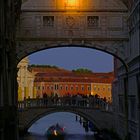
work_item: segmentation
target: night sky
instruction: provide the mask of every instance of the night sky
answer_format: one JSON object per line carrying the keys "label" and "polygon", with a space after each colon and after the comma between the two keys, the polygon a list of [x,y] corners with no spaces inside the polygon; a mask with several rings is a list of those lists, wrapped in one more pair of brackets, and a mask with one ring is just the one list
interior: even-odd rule
{"label": "night sky", "polygon": [[64,47],[66,48],[57,48],[49,49],[35,53],[29,56],[30,65],[31,64],[40,64],[53,65],[66,69],[70,70],[80,68],[86,68],[91,70],[94,72],[109,72],[113,70],[113,57],[110,55],[106,53],[92,49],[86,48],[68,47]]}

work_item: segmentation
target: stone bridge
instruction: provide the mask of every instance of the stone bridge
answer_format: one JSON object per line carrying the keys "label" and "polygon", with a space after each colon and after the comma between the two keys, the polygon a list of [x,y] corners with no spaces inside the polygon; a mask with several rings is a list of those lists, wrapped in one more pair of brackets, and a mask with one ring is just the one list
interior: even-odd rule
{"label": "stone bridge", "polygon": [[74,46],[79,47],[83,47],[100,50],[104,52],[108,53],[118,58],[122,61],[125,61],[125,52],[127,45],[129,37],[128,38],[127,17],[128,8],[121,2],[117,0],[112,1],[107,1],[101,0],[100,5],[98,0],[92,1],[94,0],[79,0],[79,4],[75,5],[76,7],[72,9],[66,6],[65,0],[56,0],[54,1],[50,0],[44,1],[43,0],[39,1],[29,0],[22,4],[21,11],[20,20],[19,24],[17,28],[16,40],[17,46],[16,45],[17,60],[18,62],[23,58],[33,53],[41,50],[59,47],[64,47],[68,46],[70,47]]}
{"label": "stone bridge", "polygon": [[[40,99],[38,103],[37,101],[39,100],[30,100],[30,103],[29,100],[21,102],[19,102],[19,130],[22,132],[26,133],[29,127],[30,129],[31,125],[41,118],[49,114],[57,112],[69,112],[77,114],[84,118],[85,118],[90,121],[95,125],[95,129],[100,129],[98,130],[105,129],[110,129],[114,128],[114,124],[111,123],[115,122],[113,120],[113,114],[108,104],[102,101],[97,101],[99,102],[93,105],[95,106],[91,106],[91,104],[87,104],[85,105],[83,104],[78,105],[66,104],[65,102],[65,105],[59,104],[48,104],[47,107],[45,103],[44,105],[44,100],[42,99]],[[82,103],[82,101],[80,102]],[[25,106],[26,104],[26,108]]]}

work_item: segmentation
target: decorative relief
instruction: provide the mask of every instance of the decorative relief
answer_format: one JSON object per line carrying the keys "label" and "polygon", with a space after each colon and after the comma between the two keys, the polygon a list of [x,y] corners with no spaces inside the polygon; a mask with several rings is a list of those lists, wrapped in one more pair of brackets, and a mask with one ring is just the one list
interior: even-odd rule
{"label": "decorative relief", "polygon": [[70,28],[72,28],[74,26],[75,22],[75,21],[74,17],[70,16],[66,17],[66,25]]}
{"label": "decorative relief", "polygon": [[99,26],[99,16],[87,16],[87,27],[90,28],[94,28]]}
{"label": "decorative relief", "polygon": [[77,21],[75,17],[71,16],[66,16],[65,21],[66,30],[65,31],[66,34],[64,35],[71,37],[75,36],[76,25],[76,21]]}

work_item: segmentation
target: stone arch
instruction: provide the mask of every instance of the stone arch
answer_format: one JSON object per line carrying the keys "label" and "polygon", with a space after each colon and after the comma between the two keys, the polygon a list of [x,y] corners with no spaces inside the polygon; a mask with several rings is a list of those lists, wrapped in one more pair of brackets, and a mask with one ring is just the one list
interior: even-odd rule
{"label": "stone arch", "polygon": [[25,127],[24,125],[24,130],[23,130],[25,134],[31,126],[37,121],[42,118],[50,114],[60,112],[67,112],[76,114],[84,118],[85,118],[93,123],[94,125],[95,130],[96,130],[100,129],[99,124],[93,119],[95,118],[81,111],[74,109],[70,108],[60,109],[54,108],[56,109],[52,109],[48,111],[43,112],[32,118],[28,123],[28,125],[27,123]]}
{"label": "stone arch", "polygon": [[[19,33],[17,36],[17,63],[23,58],[35,52],[46,49],[69,46],[68,47],[74,46],[95,49],[105,52],[119,59],[123,64],[127,73],[128,72],[128,68],[126,59],[127,57],[125,52],[127,47],[128,47],[128,30],[126,19],[128,12],[128,7],[121,2],[128,2],[128,0],[109,0],[107,4],[106,2],[107,7],[101,7],[96,6],[88,11],[82,11],[85,15],[83,20],[83,16],[82,15],[79,19],[79,14],[80,12],[78,11],[74,14],[69,13],[70,16],[77,18],[76,22],[78,26],[78,30],[77,31],[77,26],[73,28],[73,34],[72,31],[69,35],[69,32],[65,34],[65,29],[67,29],[67,31],[71,30],[71,26],[73,25],[66,26],[64,30],[63,28],[66,23],[67,13],[68,12],[63,11],[56,13],[52,9],[45,9],[42,14],[42,16],[41,17],[40,15],[41,11],[40,11],[38,15],[34,16],[33,12],[34,13],[38,11],[37,6],[34,10],[34,7],[30,8],[25,6],[25,10],[23,6],[22,9],[22,14],[24,22],[23,21],[23,25],[25,21],[25,30],[23,26],[19,29]],[[41,33],[40,29],[43,28],[43,23],[40,21],[42,21],[42,17],[47,15],[47,16],[51,15],[58,19],[58,18],[62,16],[60,12],[63,12],[64,16],[61,21],[58,22],[62,24],[56,24],[56,26],[54,26],[54,30],[48,30],[49,34],[45,34]],[[100,17],[101,13],[103,18],[102,23],[106,20],[106,25],[102,24],[104,27],[100,27],[98,30],[94,29],[90,30],[86,28],[87,17],[92,15],[93,16],[98,16]],[[117,23],[117,24],[122,23],[123,26],[119,27],[113,27],[108,24],[108,19],[111,19],[112,24]],[[35,23],[35,18],[40,22],[36,22],[35,28],[34,29],[32,25]],[[127,109],[127,96],[126,96],[125,97],[126,107]],[[114,6],[113,2],[117,2],[114,4],[119,6]],[[31,1],[30,6],[34,5]],[[108,8],[109,4],[111,8]],[[84,24],[78,24],[82,22]],[[127,90],[125,94],[126,95],[128,95],[127,94]],[[110,13],[108,17],[108,12]],[[46,14],[43,13],[46,11]],[[40,16],[39,19],[37,16]],[[96,14],[99,12],[100,14]],[[52,34],[49,33],[51,32]],[[127,112],[126,115],[127,117]]]}
{"label": "stone arch", "polygon": [[[92,49],[98,50],[106,53],[111,55],[120,60],[125,67],[126,71],[128,71],[128,67],[126,62],[125,61],[124,47],[122,41],[112,42],[112,43],[104,41],[101,43],[94,41],[79,41],[67,40],[62,42],[58,41],[54,42],[53,41],[48,43],[40,42],[34,42],[36,43],[30,42],[18,43],[17,58],[17,64],[25,57],[32,54],[37,52],[40,51],[48,49],[67,47],[78,47]],[[117,48],[119,45],[119,49]],[[115,47],[112,47],[113,46]]]}
{"label": "stone arch", "polygon": [[[124,3],[125,0],[110,0],[106,2],[102,0],[98,3],[98,0],[93,1],[91,0],[86,1],[86,6],[83,0],[76,11],[76,8],[73,12],[69,11],[66,11],[63,0],[58,3],[57,0],[52,2],[49,0],[44,4],[44,0],[37,1],[29,0],[23,0],[24,4],[23,2],[21,9],[21,17],[19,26],[17,28],[17,60],[18,62],[23,58],[28,55],[41,50],[52,48],[68,46],[72,46],[92,48],[106,52],[114,56],[119,59],[124,63],[126,58],[125,53],[127,45],[128,39],[127,21],[126,21],[128,9]],[[53,20],[53,27],[48,26],[50,25],[44,26],[44,17],[48,18],[48,22],[51,17]],[[97,22],[97,26],[94,25],[94,23],[89,25],[89,18],[91,22],[91,17],[92,20]],[[68,17],[72,17],[72,23],[67,22]],[[72,32],[69,35],[69,31]]]}

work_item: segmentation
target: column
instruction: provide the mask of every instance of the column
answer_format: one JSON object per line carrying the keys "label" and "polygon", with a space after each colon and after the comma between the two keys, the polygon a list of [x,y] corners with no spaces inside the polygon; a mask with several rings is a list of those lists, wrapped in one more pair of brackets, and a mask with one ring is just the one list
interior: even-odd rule
{"label": "column", "polygon": [[[138,132],[140,132],[140,87],[139,84],[140,86],[140,70],[136,76],[137,88],[138,104],[138,119],[139,125],[137,126],[139,126],[138,130],[139,128]],[[140,133],[139,134],[138,138],[139,137],[140,140]]]}
{"label": "column", "polygon": [[15,10],[14,8],[16,0],[1,0],[0,3],[0,65],[1,63],[0,70],[0,139],[3,140],[17,140],[18,138],[18,128],[17,109],[17,83],[16,79],[17,75],[16,66],[16,53],[15,34]]}

